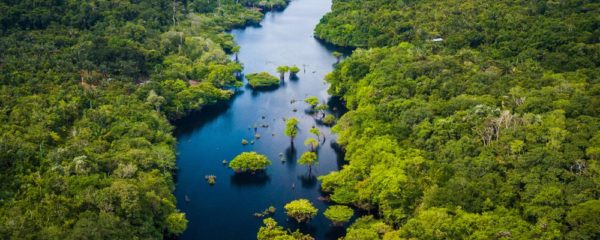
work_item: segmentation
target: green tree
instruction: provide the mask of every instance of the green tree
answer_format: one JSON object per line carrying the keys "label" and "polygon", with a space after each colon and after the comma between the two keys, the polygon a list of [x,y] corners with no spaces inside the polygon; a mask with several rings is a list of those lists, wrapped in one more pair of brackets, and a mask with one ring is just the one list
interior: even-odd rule
{"label": "green tree", "polygon": [[298,199],[286,204],[284,207],[288,216],[295,219],[299,223],[306,222],[308,221],[317,215],[318,209],[315,208],[309,200],[305,199]]}
{"label": "green tree", "polygon": [[289,137],[290,137],[291,144],[293,147],[293,141],[296,136],[297,136],[298,132],[298,120],[295,118],[290,118],[285,122],[286,126],[284,132],[285,135]]}
{"label": "green tree", "polygon": [[187,227],[188,222],[186,218],[185,217],[185,213],[172,213],[168,215],[166,220],[167,230],[171,233],[178,235],[182,233]]}
{"label": "green tree", "polygon": [[331,125],[335,124],[336,120],[335,116],[331,114],[327,114],[323,119],[323,123],[327,125],[328,125],[332,126]]}
{"label": "green tree", "polygon": [[312,134],[316,136],[318,141],[320,141],[321,132],[320,131],[317,127],[314,126],[308,131]]}
{"label": "green tree", "polygon": [[324,213],[325,217],[331,221],[332,221],[333,225],[336,226],[342,226],[350,220],[354,214],[354,210],[352,208],[342,205],[332,205],[334,206],[329,206]]}
{"label": "green tree", "polygon": [[284,80],[285,74],[285,73],[289,71],[289,67],[287,66],[278,66],[276,70],[280,75],[280,80]]}
{"label": "green tree", "polygon": [[156,94],[157,93],[153,90],[150,90],[146,99],[146,102],[154,107],[157,112],[160,112],[160,107],[164,104],[165,100],[165,98]]}
{"label": "green tree", "polygon": [[255,152],[243,152],[237,156],[229,162],[229,167],[237,172],[244,172],[248,171],[255,172],[260,170],[264,170],[265,168],[271,164],[271,162],[265,155],[259,154]]}
{"label": "green tree", "polygon": [[310,96],[306,98],[305,97],[304,102],[308,103],[311,107],[312,108],[314,109],[319,103],[319,101],[318,97],[314,96]]}
{"label": "green tree", "polygon": [[328,106],[325,104],[319,104],[313,109],[318,113],[320,113],[321,117],[322,120],[326,115],[326,111],[328,110]]}
{"label": "green tree", "polygon": [[316,153],[311,151],[309,151],[302,154],[298,161],[299,164],[305,165],[309,167],[309,174],[313,173],[312,172],[312,167],[318,164],[318,158]]}
{"label": "green tree", "polygon": [[307,138],[304,143],[304,145],[310,147],[311,151],[314,152],[319,145],[319,141],[315,140],[317,139],[311,138]]}
{"label": "green tree", "polygon": [[290,67],[289,66],[290,75],[290,79],[293,78],[297,78],[297,73],[301,72],[300,71],[300,68],[298,66],[294,65]]}
{"label": "green tree", "polygon": [[275,240],[273,239],[281,240],[315,240],[309,235],[302,234],[298,229],[292,233],[289,229],[287,230],[280,226],[278,224],[274,219],[270,218],[263,219],[263,226],[261,226],[257,234],[257,240]]}

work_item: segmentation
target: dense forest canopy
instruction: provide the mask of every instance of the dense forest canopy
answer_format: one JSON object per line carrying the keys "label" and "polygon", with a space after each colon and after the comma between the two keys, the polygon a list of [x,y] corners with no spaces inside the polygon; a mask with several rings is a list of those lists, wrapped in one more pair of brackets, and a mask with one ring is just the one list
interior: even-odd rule
{"label": "dense forest canopy", "polygon": [[563,1],[452,1],[334,0],[333,10],[323,18],[315,30],[318,37],[339,45],[359,48],[327,77],[331,85],[330,92],[343,98],[351,110],[341,118],[335,127],[349,163],[342,170],[322,177],[322,189],[331,193],[331,201],[367,210],[372,215],[358,219],[348,230],[346,239],[395,239],[399,238],[454,239],[540,238],[591,239],[600,238],[600,45],[600,4],[596,1],[569,0]]}
{"label": "dense forest canopy", "polygon": [[0,6],[0,144],[0,239],[157,239],[177,235],[185,230],[187,222],[185,215],[176,209],[172,174],[175,166],[174,140],[169,120],[179,118],[188,112],[231,96],[230,87],[242,84],[235,77],[243,66],[230,60],[226,53],[236,51],[232,37],[223,32],[230,28],[258,22],[262,16],[259,8],[283,6],[287,1],[224,0],[216,1],[191,0],[177,1],[156,0],[134,1],[117,0],[67,1],[2,0]]}

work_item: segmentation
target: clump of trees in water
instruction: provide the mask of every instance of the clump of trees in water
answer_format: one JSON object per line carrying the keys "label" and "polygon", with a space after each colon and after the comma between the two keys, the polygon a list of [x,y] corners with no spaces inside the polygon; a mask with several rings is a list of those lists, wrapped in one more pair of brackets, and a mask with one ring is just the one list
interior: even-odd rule
{"label": "clump of trees in water", "polygon": [[246,77],[250,86],[255,89],[266,88],[274,87],[280,85],[280,80],[270,74],[266,72],[259,72],[261,73],[257,73],[247,74]]}
{"label": "clump of trees in water", "polygon": [[299,122],[297,118],[290,118],[286,120],[285,125],[284,134],[289,137],[290,137],[290,142],[293,147],[293,141],[296,136],[297,136],[298,132],[298,124]]}
{"label": "clump of trees in water", "polygon": [[229,162],[229,167],[237,173],[247,172],[254,173],[265,169],[272,163],[265,155],[259,154],[255,152],[243,152],[235,157],[234,159]]}
{"label": "clump of trees in water", "polygon": [[299,223],[305,223],[317,215],[318,209],[315,208],[309,200],[305,199],[299,199],[290,202],[284,206],[285,211],[286,209],[286,214],[290,217],[294,219]]}
{"label": "clump of trees in water", "polygon": [[316,152],[311,151],[307,151],[302,154],[298,161],[299,164],[308,166],[309,168],[309,175],[313,174],[312,173],[312,167],[318,164],[318,157],[316,153]]}

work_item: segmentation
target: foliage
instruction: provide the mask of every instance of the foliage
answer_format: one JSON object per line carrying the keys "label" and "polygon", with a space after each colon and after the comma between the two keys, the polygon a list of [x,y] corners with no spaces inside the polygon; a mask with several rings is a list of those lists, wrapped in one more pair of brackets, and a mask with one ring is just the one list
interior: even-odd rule
{"label": "foliage", "polygon": [[312,168],[313,166],[318,164],[318,157],[316,153],[312,151],[307,151],[302,154],[298,161],[299,164],[303,165],[307,165],[309,168],[309,173],[313,172],[312,171]]}
{"label": "foliage", "polygon": [[300,71],[300,68],[298,66],[294,65],[290,67],[289,68],[290,76],[291,78],[295,78]]}
{"label": "foliage", "polygon": [[245,172],[249,171],[254,172],[259,170],[263,170],[272,163],[265,155],[259,154],[255,152],[243,152],[235,157],[234,159],[229,162],[229,167],[233,169],[234,171],[239,172]]}
{"label": "foliage", "polygon": [[293,142],[293,140],[298,133],[298,122],[297,118],[290,118],[288,119],[287,119],[285,124],[286,126],[284,132],[285,135],[291,138],[292,144]]}
{"label": "foliage", "polygon": [[306,98],[305,97],[304,102],[305,102],[309,104],[312,108],[316,107],[319,103],[319,101],[318,97],[314,96],[310,96]]}
{"label": "foliage", "polygon": [[138,1],[1,1],[0,31],[0,159],[0,239],[151,239],[172,238],[186,229],[185,215],[176,209],[172,174],[175,166],[175,140],[171,134],[173,129],[169,122],[202,107],[230,97],[232,93],[229,88],[241,85],[235,77],[242,66],[229,60],[226,53],[235,47],[232,36],[224,32],[229,28],[259,21],[263,15],[258,10],[242,7],[257,4],[256,0],[234,1],[168,1],[160,0]]}
{"label": "foliage", "polygon": [[248,79],[248,83],[255,89],[269,87],[277,86],[280,84],[280,80],[277,77],[273,76],[266,72],[263,72],[259,73],[247,74],[246,77]]}
{"label": "foliage", "polygon": [[316,139],[312,138],[307,138],[304,143],[304,145],[310,147],[311,151],[313,151],[314,152],[319,145],[319,143]]}
{"label": "foliage", "polygon": [[297,230],[294,232],[287,231],[282,228],[284,227],[279,226],[275,220],[271,218],[267,218],[263,220],[264,226],[261,226],[257,234],[257,239],[260,240],[315,240],[309,235],[305,235],[301,233]]}
{"label": "foliage", "polygon": [[342,205],[332,205],[334,206],[329,206],[324,213],[325,217],[331,221],[336,226],[341,226],[348,222],[353,215],[354,215],[354,211],[352,208]]}
{"label": "foliage", "polygon": [[298,199],[286,204],[284,207],[288,216],[293,218],[299,223],[308,221],[316,215],[318,211],[312,204],[309,200],[303,199]]}
{"label": "foliage", "polygon": [[322,120],[325,125],[330,125],[330,126],[335,124],[336,120],[335,116],[331,114],[326,114],[323,118]]}
{"label": "foliage", "polygon": [[[349,228],[345,239],[423,238],[427,239],[560,238],[574,239],[597,238],[597,219],[591,216],[598,210],[592,206],[600,197],[598,145],[600,137],[600,76],[597,41],[589,38],[599,31],[592,23],[600,8],[594,1],[531,2],[499,1],[340,1],[334,0],[332,13],[323,18],[316,31],[316,35],[339,45],[372,48],[356,50],[326,77],[332,94],[341,96],[350,111],[340,118],[334,128],[348,163],[343,169],[321,178],[323,190],[331,193],[332,201],[376,212],[379,219],[359,220]],[[431,42],[432,38],[443,38],[441,42]]]}

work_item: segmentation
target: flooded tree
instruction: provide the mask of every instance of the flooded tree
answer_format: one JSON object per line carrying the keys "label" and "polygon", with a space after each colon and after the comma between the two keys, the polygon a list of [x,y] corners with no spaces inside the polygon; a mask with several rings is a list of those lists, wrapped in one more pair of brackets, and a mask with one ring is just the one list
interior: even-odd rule
{"label": "flooded tree", "polygon": [[246,172],[250,171],[251,172],[255,172],[260,170],[264,170],[265,168],[271,164],[271,162],[265,155],[259,154],[255,152],[243,152],[237,156],[229,163],[229,167],[237,173]]}
{"label": "flooded tree", "polygon": [[318,97],[314,96],[310,96],[306,98],[305,97],[304,102],[308,103],[311,107],[312,108],[314,109],[319,103],[319,101]]}
{"label": "flooded tree", "polygon": [[297,125],[299,121],[295,118],[291,118],[286,121],[286,127],[284,133],[286,136],[290,137],[290,141],[292,146],[293,146],[293,141],[296,136],[297,136],[298,132],[298,127]]}
{"label": "flooded tree", "polygon": [[280,75],[280,80],[284,80],[285,76],[285,73],[289,71],[289,67],[287,66],[278,66],[276,70]]}
{"label": "flooded tree", "polygon": [[318,164],[318,160],[317,155],[316,153],[312,151],[308,151],[308,152],[303,153],[299,160],[298,161],[299,164],[308,166],[309,168],[309,175],[313,174],[312,173],[312,167]]}
{"label": "flooded tree", "polygon": [[317,137],[317,140],[321,141],[320,140],[321,133],[320,131],[317,127],[313,126],[309,131],[309,132]]}
{"label": "flooded tree", "polygon": [[314,207],[310,201],[306,199],[299,199],[291,202],[285,205],[284,208],[286,210],[286,214],[290,217],[295,219],[299,223],[307,222],[308,221],[317,215],[318,209]]}
{"label": "flooded tree", "polygon": [[307,138],[304,143],[305,146],[310,147],[311,151],[314,152],[315,152],[316,148],[319,146],[319,142],[316,139],[312,138]]}
{"label": "flooded tree", "polygon": [[298,78],[297,77],[297,73],[300,72],[300,68],[295,65],[294,65],[290,67],[289,66],[290,75],[290,79]]}

